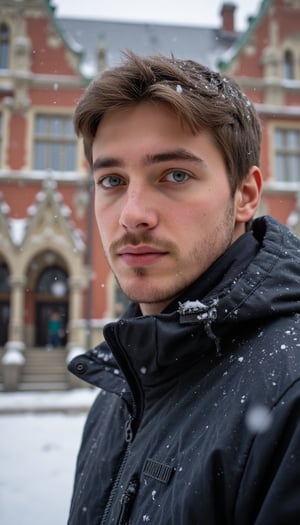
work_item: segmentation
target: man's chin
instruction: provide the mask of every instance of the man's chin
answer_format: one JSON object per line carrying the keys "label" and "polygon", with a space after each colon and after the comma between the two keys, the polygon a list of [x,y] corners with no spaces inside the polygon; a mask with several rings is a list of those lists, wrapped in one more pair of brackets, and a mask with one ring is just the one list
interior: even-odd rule
{"label": "man's chin", "polygon": [[[175,290],[169,291],[163,291],[162,288],[157,288],[157,285],[155,288],[146,286],[141,283],[136,285],[132,287],[125,286],[125,287],[120,286],[123,292],[130,301],[137,303],[141,305],[157,305],[160,311],[178,295]],[[138,290],[139,287],[143,289]],[[159,305],[162,305],[161,309]]]}

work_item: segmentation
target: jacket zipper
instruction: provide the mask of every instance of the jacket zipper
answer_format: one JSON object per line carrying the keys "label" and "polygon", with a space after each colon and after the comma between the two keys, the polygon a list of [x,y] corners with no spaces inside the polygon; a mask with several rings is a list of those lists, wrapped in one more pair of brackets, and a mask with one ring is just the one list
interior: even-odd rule
{"label": "jacket zipper", "polygon": [[133,438],[133,434],[132,423],[134,418],[131,415],[126,422],[125,427],[125,442],[130,444]]}
{"label": "jacket zipper", "polygon": [[114,482],[110,495],[105,508],[104,513],[101,520],[100,525],[105,525],[107,521],[108,516],[110,512],[115,495],[118,489],[120,480],[129,455],[131,442],[133,438],[132,421],[135,419],[130,415],[125,425],[125,438],[126,446],[122,461],[120,465],[119,470]]}
{"label": "jacket zipper", "polygon": [[139,485],[139,482],[137,478],[130,479],[130,481],[124,494],[123,494],[120,513],[118,520],[116,525],[128,525],[128,522],[130,514],[131,508],[133,504],[136,497]]}
{"label": "jacket zipper", "polygon": [[[131,382],[125,373],[125,375],[132,390],[133,396],[132,414],[130,414],[125,424],[125,440],[126,446],[123,457],[108,500],[101,520],[100,525],[106,525],[109,514],[116,494],[119,487],[120,480],[124,470],[130,450],[132,440],[133,440],[136,429],[139,422],[139,417],[142,412],[142,409],[140,405],[142,401],[142,394],[138,392],[139,388],[135,377],[132,377],[131,371],[129,374],[132,378]],[[117,347],[116,349],[116,339],[119,346],[121,346],[118,336],[116,328],[114,328],[114,338],[110,334],[106,334],[106,339],[112,350],[115,349],[115,354],[121,357]],[[124,366],[123,371],[127,370],[127,373],[130,369],[124,355],[122,360]],[[139,399],[139,406],[136,405],[136,400]],[[123,505],[123,499],[122,501],[122,507]],[[125,520],[124,524],[126,524]]]}

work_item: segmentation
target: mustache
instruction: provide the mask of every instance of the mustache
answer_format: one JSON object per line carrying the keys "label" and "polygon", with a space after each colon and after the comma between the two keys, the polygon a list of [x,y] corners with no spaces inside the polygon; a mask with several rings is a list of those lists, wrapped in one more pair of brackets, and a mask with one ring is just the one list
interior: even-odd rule
{"label": "mustache", "polygon": [[172,242],[154,237],[150,232],[142,232],[138,234],[135,234],[131,232],[126,232],[121,238],[111,243],[110,249],[110,253],[115,253],[121,248],[128,245],[135,246],[146,244],[166,252],[177,252],[177,248]]}

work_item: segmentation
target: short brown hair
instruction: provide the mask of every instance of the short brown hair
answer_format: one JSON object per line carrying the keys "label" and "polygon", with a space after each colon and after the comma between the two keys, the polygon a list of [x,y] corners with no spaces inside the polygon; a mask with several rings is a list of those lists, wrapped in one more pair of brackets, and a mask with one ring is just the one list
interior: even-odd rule
{"label": "short brown hair", "polygon": [[241,90],[235,81],[191,60],[180,60],[174,57],[154,56],[142,57],[128,51],[121,65],[104,71],[92,82],[79,102],[75,111],[74,121],[76,133],[83,137],[85,154],[92,168],[92,147],[98,126],[104,114],[110,111],[136,104],[143,101],[167,103],[189,127],[194,134],[202,130],[210,132],[224,159],[233,194],[238,184],[247,174],[251,166],[259,165],[261,132],[258,116],[252,104]]}

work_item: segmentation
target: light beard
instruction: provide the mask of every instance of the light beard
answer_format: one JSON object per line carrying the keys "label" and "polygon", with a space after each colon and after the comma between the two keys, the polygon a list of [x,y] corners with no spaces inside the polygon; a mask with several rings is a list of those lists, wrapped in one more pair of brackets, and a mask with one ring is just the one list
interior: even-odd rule
{"label": "light beard", "polygon": [[[234,204],[231,202],[220,223],[216,225],[214,232],[201,240],[201,246],[195,246],[184,258],[174,243],[155,238],[148,232],[144,232],[139,235],[127,233],[120,239],[112,244],[109,251],[111,259],[107,257],[108,262],[115,276],[117,282],[124,295],[131,301],[141,304],[157,305],[161,304],[165,306],[171,302],[177,297],[190,285],[206,271],[228,248],[232,244],[234,237]],[[155,274],[151,278],[151,268],[145,267],[139,267],[131,268],[131,273],[141,280],[134,287],[130,282],[130,278],[121,278],[115,273],[112,262],[118,250],[127,244],[135,246],[139,244],[147,244],[160,249],[168,254],[174,262],[172,283],[169,282],[167,287],[147,283],[147,278],[151,279],[155,282]],[[186,268],[195,268],[194,272],[187,272]]]}
{"label": "light beard", "polygon": [[[168,293],[160,298],[162,290],[153,286],[148,292],[146,301],[145,298],[140,296],[140,288],[143,286],[142,281],[138,290],[133,291],[127,289],[126,282],[123,285],[117,274],[114,270],[113,265],[111,262],[114,258],[119,249],[126,245],[138,246],[140,244],[144,244],[149,245],[171,255],[174,260],[179,260],[179,251],[174,243],[156,237],[154,238],[152,233],[146,231],[138,234],[134,234],[130,232],[125,233],[123,237],[111,244],[109,251],[110,257],[106,254],[105,255],[108,263],[113,273],[117,283],[122,292],[130,301],[138,303],[153,304],[167,301],[173,297],[173,292]],[[146,278],[150,270],[146,267],[136,267],[131,269],[132,274],[141,279]]]}
{"label": "light beard", "polygon": [[[147,294],[147,298],[141,296],[140,287],[138,291],[126,290],[126,285],[122,286],[115,273],[114,276],[119,287],[125,296],[131,301],[138,304],[143,305],[158,305],[162,304],[164,306],[158,311],[162,311],[165,305],[171,303],[179,294],[180,296],[181,286],[179,290],[174,284],[174,289],[168,289],[164,294],[162,289],[160,288],[153,287],[149,289]],[[133,271],[137,277],[142,278],[146,276],[147,272],[146,268],[135,268]],[[140,286],[142,288],[142,282]]]}

